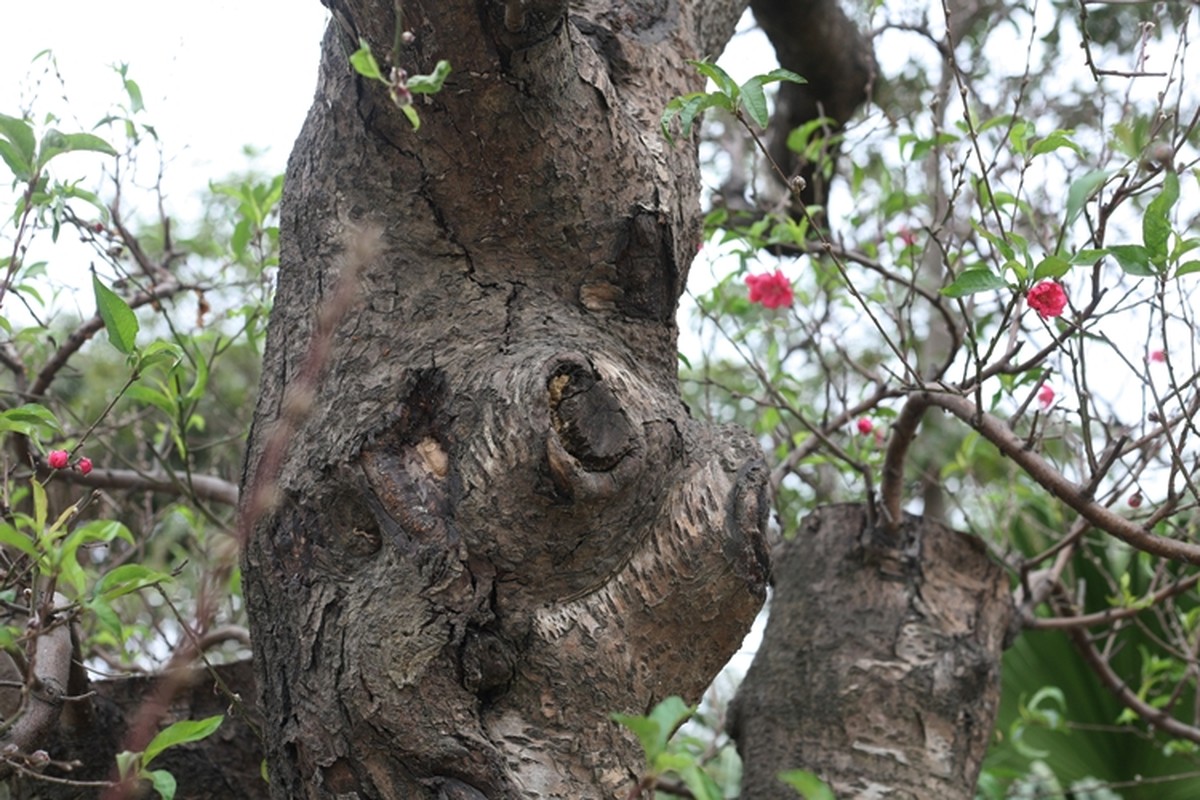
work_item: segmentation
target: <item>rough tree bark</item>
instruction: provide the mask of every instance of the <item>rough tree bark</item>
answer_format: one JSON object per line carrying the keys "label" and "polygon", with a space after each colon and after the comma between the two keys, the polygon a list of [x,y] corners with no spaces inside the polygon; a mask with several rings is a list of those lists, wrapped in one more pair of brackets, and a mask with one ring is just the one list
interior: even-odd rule
{"label": "rough tree bark", "polygon": [[[608,716],[615,711],[643,712],[667,694],[696,697],[738,645],[763,600],[766,572],[764,476],[759,448],[746,433],[691,421],[677,391],[674,311],[698,242],[698,175],[694,147],[667,147],[656,127],[668,99],[702,86],[686,59],[718,54],[743,8],[740,2],[589,3],[405,3],[405,25],[416,37],[401,62],[413,74],[447,58],[455,68],[444,90],[419,107],[423,125],[415,132],[379,86],[353,75],[347,59],[362,37],[383,54],[395,38],[392,2],[338,0],[327,36],[316,100],[290,162],[281,231],[283,255],[247,474],[274,483],[278,504],[259,520],[245,550],[245,577],[274,797],[610,798],[633,781],[639,753]],[[266,459],[270,430],[311,347],[314,314],[335,290],[348,247],[379,230],[379,253],[358,271],[359,300],[337,328],[319,390],[296,401],[308,410],[277,475],[254,473]]]}
{"label": "rough tree bark", "polygon": [[743,796],[755,800],[794,800],[796,793],[776,777],[784,770],[803,768],[827,780],[840,798],[971,799],[999,703],[999,663],[1013,609],[1006,576],[978,540],[931,522],[908,517],[895,538],[870,525],[863,506],[825,506],[808,518],[775,564],[779,575],[763,642],[730,710],[730,727],[744,761]]}

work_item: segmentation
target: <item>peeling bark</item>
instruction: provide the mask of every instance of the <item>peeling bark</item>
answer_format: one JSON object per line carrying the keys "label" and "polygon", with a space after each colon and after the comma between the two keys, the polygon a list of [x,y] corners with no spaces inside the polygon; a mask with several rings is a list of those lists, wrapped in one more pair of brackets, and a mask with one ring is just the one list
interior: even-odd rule
{"label": "peeling bark", "polygon": [[826,506],[809,517],[779,559],[769,622],[757,655],[730,710],[730,725],[744,762],[743,796],[760,800],[791,800],[796,793],[776,778],[781,771],[803,768],[824,778],[842,798],[971,799],[991,732],[999,698],[999,664],[1012,607],[1006,576],[977,540],[930,522],[908,517],[896,538],[868,527],[862,506]]}
{"label": "peeling bark", "polygon": [[336,332],[326,375],[274,481],[281,501],[256,527],[245,551],[245,584],[266,721],[267,751],[275,797],[610,797],[632,781],[640,759],[634,744],[608,717],[613,711],[642,712],[670,693],[696,697],[740,642],[763,599],[766,574],[764,471],[757,444],[744,432],[701,425],[688,417],[677,391],[674,313],[698,239],[698,176],[694,149],[668,147],[656,130],[658,117],[670,97],[699,87],[687,63],[722,39],[712,20],[725,20],[727,38],[738,4],[592,3],[566,13],[561,3],[406,4],[406,21],[416,38],[403,66],[416,74],[445,57],[455,68],[443,91],[418,107],[424,124],[414,132],[379,87],[351,74],[346,58],[362,36],[380,53],[393,41],[391,3],[334,2],[316,101],[290,163],[282,224],[282,264],[248,466],[252,476],[287,384],[306,354],[314,310],[333,290],[348,229],[381,226],[384,254],[361,272],[361,301]]}

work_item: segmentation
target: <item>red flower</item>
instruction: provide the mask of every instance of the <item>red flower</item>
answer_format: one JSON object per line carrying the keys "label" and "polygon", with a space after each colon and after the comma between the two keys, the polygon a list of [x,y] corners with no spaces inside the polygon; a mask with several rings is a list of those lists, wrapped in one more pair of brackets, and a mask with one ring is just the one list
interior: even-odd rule
{"label": "red flower", "polygon": [[771,274],[749,275],[744,279],[749,289],[749,300],[756,303],[760,303],[766,308],[772,309],[790,306],[793,302],[793,290],[790,282],[778,268]]}
{"label": "red flower", "polygon": [[1165,351],[1160,349],[1149,352],[1147,360],[1152,363],[1165,363],[1166,359]]}
{"label": "red flower", "polygon": [[1055,281],[1049,280],[1044,280],[1031,288],[1027,294],[1027,303],[1044,319],[1060,316],[1067,304],[1067,298],[1062,286]]}
{"label": "red flower", "polygon": [[1044,409],[1049,409],[1053,403],[1056,395],[1053,389],[1047,384],[1043,384],[1037,395],[1037,399],[1040,405]]}
{"label": "red flower", "polygon": [[47,458],[47,462],[51,469],[62,469],[67,467],[69,462],[69,453],[64,450],[56,450],[50,452]]}
{"label": "red flower", "polygon": [[908,226],[902,226],[898,232],[898,237],[904,246],[907,247],[912,246],[916,240],[916,235]]}
{"label": "red flower", "polygon": [[93,470],[93,464],[90,458],[82,457],[76,462],[76,467],[82,475],[87,475]]}
{"label": "red flower", "polygon": [[869,435],[874,429],[874,425],[870,419],[866,418],[862,418],[857,421],[856,426],[859,433],[863,435]]}

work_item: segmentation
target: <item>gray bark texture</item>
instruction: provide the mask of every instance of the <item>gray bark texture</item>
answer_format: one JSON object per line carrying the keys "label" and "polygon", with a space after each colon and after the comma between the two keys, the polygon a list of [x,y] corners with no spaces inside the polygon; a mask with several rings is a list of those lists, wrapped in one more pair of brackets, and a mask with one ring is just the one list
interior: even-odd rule
{"label": "gray bark texture", "polygon": [[776,562],[776,586],[767,629],[755,659],[730,710],[730,727],[744,761],[742,796],[756,800],[794,800],[796,793],[776,777],[785,770],[803,768],[829,782],[839,798],[895,798],[903,800],[968,800],[972,797],[999,703],[999,664],[1013,608],[1007,578],[977,539],[928,521],[908,517],[896,541],[869,526],[863,506],[827,506],[810,515]]}
{"label": "gray bark texture", "polygon": [[[668,146],[657,127],[667,100],[703,85],[685,59],[717,54],[743,6],[730,2],[553,3],[405,3],[405,25],[415,36],[400,61],[414,75],[447,58],[454,68],[443,92],[416,103],[423,123],[415,132],[380,85],[354,75],[347,60],[362,37],[383,55],[394,40],[393,4],[376,0],[337,0],[313,107],[289,164],[281,230],[283,254],[248,465],[248,486],[270,482],[277,503],[257,520],[244,554],[244,583],[252,628],[273,796],[280,798],[609,798],[633,785],[641,754],[609,714],[642,713],[670,693],[695,699],[739,644],[764,599],[767,571],[765,475],[760,449],[746,433],[690,420],[677,391],[674,311],[699,239],[698,173],[694,145]],[[335,329],[320,386],[303,400],[286,399],[313,347],[314,318],[335,293],[343,270],[373,235],[379,240],[357,273],[357,300]],[[307,412],[273,475],[263,474],[273,422],[299,401]]]}

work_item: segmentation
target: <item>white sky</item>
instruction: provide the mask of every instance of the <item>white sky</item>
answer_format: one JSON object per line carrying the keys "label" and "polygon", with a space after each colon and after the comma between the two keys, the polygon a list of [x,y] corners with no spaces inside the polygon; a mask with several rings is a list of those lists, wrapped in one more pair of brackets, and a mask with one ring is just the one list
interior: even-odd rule
{"label": "white sky", "polygon": [[[309,106],[315,85],[320,40],[328,13],[318,0],[213,0],[197,3],[168,0],[59,0],[52,2],[0,1],[0,112],[20,116],[23,85],[43,74],[46,62],[30,63],[41,50],[52,49],[58,61],[71,111],[86,130],[116,101],[123,99],[120,81],[108,65],[128,62],[129,76],[140,84],[148,114],[147,121],[156,126],[173,165],[166,171],[174,187],[199,187],[245,165],[243,145],[270,149],[259,163],[268,171],[281,171]],[[63,92],[52,74],[41,79],[40,94],[56,98]]]}

